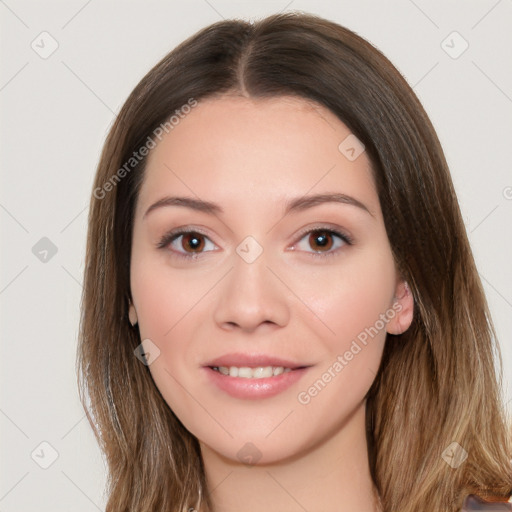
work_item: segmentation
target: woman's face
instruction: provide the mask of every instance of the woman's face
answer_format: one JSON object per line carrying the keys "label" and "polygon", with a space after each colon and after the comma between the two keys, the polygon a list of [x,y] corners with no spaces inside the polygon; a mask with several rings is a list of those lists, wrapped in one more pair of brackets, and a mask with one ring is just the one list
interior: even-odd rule
{"label": "woman's face", "polygon": [[[365,396],[377,373],[387,332],[399,332],[408,327],[410,307],[394,297],[407,297],[397,276],[367,155],[347,127],[326,109],[296,98],[255,100],[226,96],[199,102],[150,152],[135,214],[131,266],[131,289],[141,337],[150,354],[150,372],[165,401],[188,430],[209,448],[232,460],[259,459],[260,463],[276,461],[307,450],[340,429],[353,412],[364,406]],[[262,368],[254,373],[246,369],[236,378],[237,367]],[[211,368],[227,366],[232,376]],[[279,366],[290,368],[279,375],[272,376]],[[174,197],[189,198],[190,203],[167,199]],[[166,236],[177,229],[187,232]]]}

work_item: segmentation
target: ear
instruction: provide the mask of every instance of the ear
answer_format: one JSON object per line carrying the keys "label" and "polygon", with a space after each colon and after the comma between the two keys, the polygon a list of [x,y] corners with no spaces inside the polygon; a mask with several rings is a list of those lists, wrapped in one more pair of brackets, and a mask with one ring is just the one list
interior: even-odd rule
{"label": "ear", "polygon": [[406,331],[410,326],[412,322],[414,310],[414,299],[406,281],[400,280],[396,285],[394,301],[392,307],[395,312],[395,314],[387,323],[386,331],[390,334],[398,335]]}
{"label": "ear", "polygon": [[134,326],[137,324],[138,319],[137,314],[135,308],[131,302],[130,301],[129,310],[129,320],[131,325]]}

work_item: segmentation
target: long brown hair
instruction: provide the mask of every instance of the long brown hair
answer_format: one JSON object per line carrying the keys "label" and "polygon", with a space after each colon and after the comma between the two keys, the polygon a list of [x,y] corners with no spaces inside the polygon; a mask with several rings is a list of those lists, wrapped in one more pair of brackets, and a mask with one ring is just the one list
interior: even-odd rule
{"label": "long brown hair", "polygon": [[[260,98],[292,95],[316,102],[331,110],[365,146],[370,161],[397,269],[410,286],[416,304],[412,326],[402,335],[388,335],[380,368],[367,397],[367,436],[372,476],[385,512],[458,512],[466,494],[506,499],[512,491],[510,459],[512,455],[511,436],[501,396],[502,361],[483,290],[479,279],[443,151],[429,119],[410,86],[385,56],[363,38],[335,23],[302,12],[269,16],[252,24],[241,20],[221,21],[199,31],[167,55],[140,81],[122,108],[106,140],[96,174],[90,206],[84,286],[77,361],[81,399],[108,465],[108,512],[180,510],[195,502],[201,488],[206,510],[212,510],[198,442],[173,413],[154,384],[148,368],[133,355],[141,341],[137,330],[128,321],[131,246],[135,204],[144,174],[146,157],[132,161],[133,155],[172,114],[191,102],[228,93]],[[447,462],[448,451],[468,454],[458,467]]]}

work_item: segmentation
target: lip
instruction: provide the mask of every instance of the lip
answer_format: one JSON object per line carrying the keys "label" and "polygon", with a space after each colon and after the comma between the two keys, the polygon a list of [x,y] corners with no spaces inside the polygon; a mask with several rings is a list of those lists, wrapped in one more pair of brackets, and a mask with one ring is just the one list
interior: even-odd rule
{"label": "lip", "polygon": [[216,367],[223,366],[228,367],[232,366],[241,367],[269,367],[267,366],[290,368],[293,370],[304,368],[311,365],[304,364],[274,356],[263,354],[255,354],[229,353],[211,360],[203,365],[205,367]]}
{"label": "lip", "polygon": [[[300,380],[309,369],[309,367],[296,368],[289,372],[280,374],[281,375],[265,378],[250,378],[232,377],[224,375],[208,366],[206,366],[200,369],[205,372],[210,382],[223,391],[235,398],[246,399],[259,399],[272,397],[284,391]],[[281,365],[267,364],[266,366],[283,366]],[[229,366],[240,366],[233,364]],[[222,364],[219,366],[226,366]]]}

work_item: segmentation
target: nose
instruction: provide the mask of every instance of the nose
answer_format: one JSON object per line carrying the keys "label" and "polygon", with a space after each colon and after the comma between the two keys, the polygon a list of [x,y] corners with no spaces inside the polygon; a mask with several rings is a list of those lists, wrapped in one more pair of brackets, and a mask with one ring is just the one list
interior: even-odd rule
{"label": "nose", "polygon": [[225,330],[241,330],[245,332],[252,332],[258,329],[273,329],[285,326],[289,320],[289,302],[292,294],[287,292],[287,288],[277,276],[276,269],[268,267],[264,252],[254,261],[249,263],[235,253],[233,257],[233,267],[219,284],[214,311],[214,319],[217,325]]}

